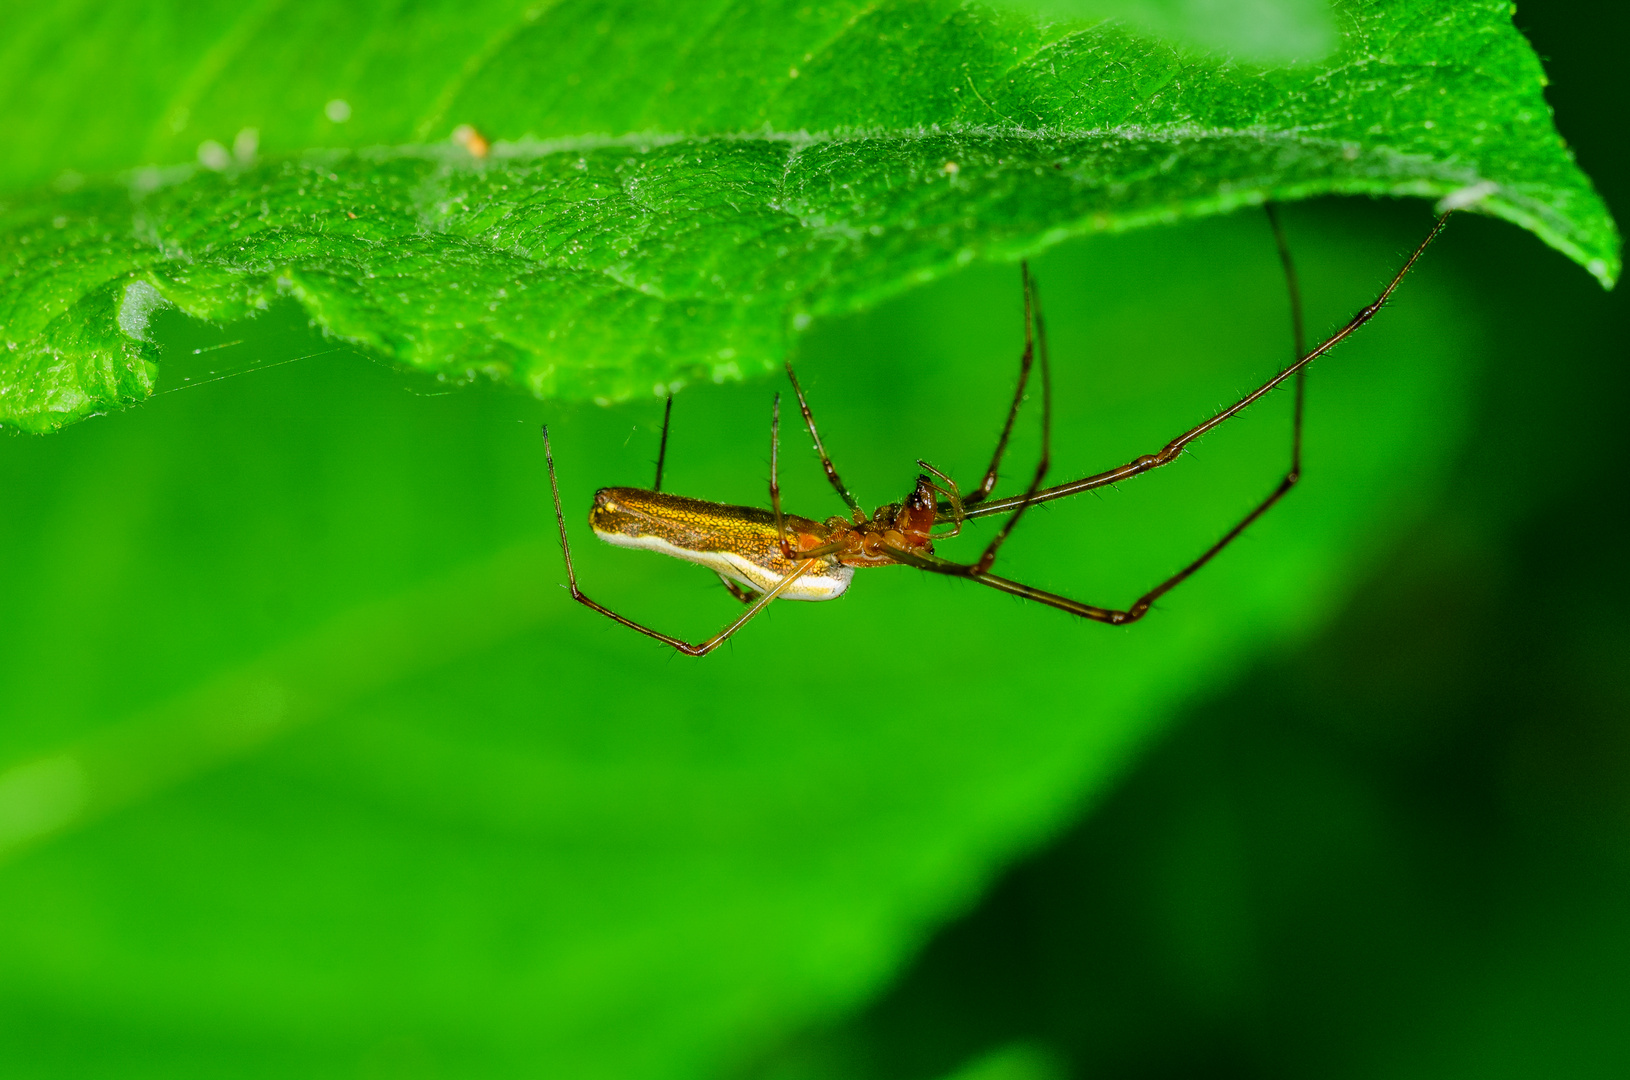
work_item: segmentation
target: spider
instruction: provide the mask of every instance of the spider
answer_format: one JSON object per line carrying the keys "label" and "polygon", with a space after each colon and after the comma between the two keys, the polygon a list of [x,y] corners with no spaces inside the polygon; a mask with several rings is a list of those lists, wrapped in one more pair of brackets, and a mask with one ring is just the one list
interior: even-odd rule
{"label": "spider", "polygon": [[[1020,263],[1025,313],[1025,337],[1016,389],[988,469],[977,487],[965,494],[949,476],[923,461],[913,490],[900,502],[878,507],[869,517],[841,479],[820,438],[810,406],[789,359],[785,371],[826,476],[851,513],[819,521],[782,512],[778,479],[780,394],[772,404],[769,509],[727,505],[669,494],[661,490],[672,398],[666,404],[655,481],[650,489],[607,487],[596,492],[589,524],[601,539],[618,546],[655,551],[711,568],[731,593],[748,606],[744,613],[708,640],[693,644],[650,628],[596,602],[580,590],[573,564],[547,425],[542,431],[568,583],[573,599],[616,622],[694,657],[710,653],[776,599],[820,601],[838,598],[848,589],[856,569],[900,565],[966,579],[1098,622],[1124,626],[1142,619],[1152,604],[1203,567],[1292,489],[1300,478],[1304,388],[1306,367],[1350,336],[1378,312],[1446,224],[1451,213],[1444,213],[1378,296],[1318,347],[1305,351],[1300,292],[1289,248],[1273,205],[1265,206],[1276,242],[1291,303],[1295,361],[1239,400],[1160,448],[1109,470],[1044,488],[1050,464],[1051,375],[1046,332],[1036,287],[1026,264]],[[991,573],[1000,549],[1031,506],[1115,484],[1169,464],[1194,442],[1294,377],[1296,392],[1290,468],[1274,490],[1205,552],[1122,610],[1095,606]],[[1040,457],[1024,494],[989,499],[1034,366],[1039,366],[1042,393]],[[1010,514],[976,561],[962,564],[935,554],[934,541],[957,535],[966,521]]]}

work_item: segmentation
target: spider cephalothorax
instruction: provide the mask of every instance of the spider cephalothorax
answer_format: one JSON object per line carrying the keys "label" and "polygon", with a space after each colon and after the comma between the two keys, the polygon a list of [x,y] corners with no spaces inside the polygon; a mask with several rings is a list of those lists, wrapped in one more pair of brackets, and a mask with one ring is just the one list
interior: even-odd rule
{"label": "spider cephalothorax", "polygon": [[904,502],[879,506],[868,519],[857,512],[855,522],[836,515],[824,522],[839,560],[847,566],[878,566],[899,562],[891,551],[906,550],[925,555],[933,555],[931,531],[938,518],[937,504],[938,488],[928,476],[921,475],[913,491]]}

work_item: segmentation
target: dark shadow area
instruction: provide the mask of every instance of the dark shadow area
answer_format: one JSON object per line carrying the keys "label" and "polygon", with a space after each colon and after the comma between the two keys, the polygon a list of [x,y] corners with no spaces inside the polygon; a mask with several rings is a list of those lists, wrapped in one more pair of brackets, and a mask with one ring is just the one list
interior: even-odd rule
{"label": "dark shadow area", "polygon": [[[1441,257],[1458,259],[1484,292],[1492,353],[1477,404],[1478,425],[1450,496],[1364,585],[1340,620],[1300,653],[1265,664],[1222,699],[1194,709],[1073,832],[1006,873],[976,909],[938,934],[884,996],[847,1023],[788,1045],[749,1072],[753,1077],[1026,1080],[1054,1077],[1620,1077],[1630,1075],[1630,579],[1625,563],[1630,512],[1630,326],[1624,289],[1605,295],[1557,255],[1501,223],[1461,219]],[[1546,61],[1561,126],[1613,208],[1623,215],[1626,13],[1616,6],[1580,3],[1524,6],[1517,18]]]}

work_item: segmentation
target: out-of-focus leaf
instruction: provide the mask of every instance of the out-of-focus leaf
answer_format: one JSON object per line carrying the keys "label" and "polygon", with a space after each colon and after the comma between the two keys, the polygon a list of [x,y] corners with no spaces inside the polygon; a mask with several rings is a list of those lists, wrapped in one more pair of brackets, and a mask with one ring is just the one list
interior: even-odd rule
{"label": "out-of-focus leaf", "polygon": [[1015,8],[1027,8],[1049,16],[1090,20],[1116,17],[1145,32],[1173,42],[1247,62],[1277,64],[1315,61],[1326,57],[1338,43],[1336,24],[1329,0],[1005,0]]}

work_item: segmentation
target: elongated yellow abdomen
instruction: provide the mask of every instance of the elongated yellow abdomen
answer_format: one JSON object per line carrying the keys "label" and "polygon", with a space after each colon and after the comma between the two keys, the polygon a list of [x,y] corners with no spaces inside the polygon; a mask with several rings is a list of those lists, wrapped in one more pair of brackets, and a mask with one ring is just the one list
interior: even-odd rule
{"label": "elongated yellow abdomen", "polygon": [[[589,523],[598,537],[613,545],[655,551],[706,567],[753,590],[762,592],[777,586],[800,562],[796,543],[791,561],[782,554],[772,513],[762,509],[733,506],[634,488],[609,488],[597,492]],[[834,599],[845,592],[855,572],[832,555],[804,573],[781,595],[781,599],[818,601]],[[790,536],[810,537],[823,543],[831,531],[824,525],[806,518],[788,515],[785,520]]]}

